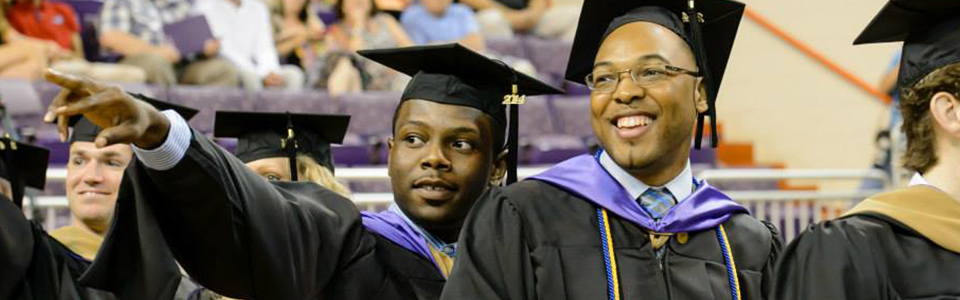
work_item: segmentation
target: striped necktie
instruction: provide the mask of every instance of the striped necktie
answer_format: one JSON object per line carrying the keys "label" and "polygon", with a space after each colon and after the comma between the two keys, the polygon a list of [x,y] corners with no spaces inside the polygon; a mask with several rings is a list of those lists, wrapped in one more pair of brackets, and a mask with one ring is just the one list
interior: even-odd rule
{"label": "striped necktie", "polygon": [[676,204],[676,199],[669,191],[662,187],[658,188],[651,187],[644,192],[640,197],[640,204],[654,220],[658,220],[665,216],[669,209]]}

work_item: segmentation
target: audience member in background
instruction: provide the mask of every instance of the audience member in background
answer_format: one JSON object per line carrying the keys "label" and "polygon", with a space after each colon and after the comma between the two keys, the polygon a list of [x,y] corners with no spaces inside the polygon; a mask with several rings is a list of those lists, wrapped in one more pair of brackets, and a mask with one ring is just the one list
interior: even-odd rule
{"label": "audience member in background", "polygon": [[478,19],[481,26],[481,31],[487,39],[512,39],[515,33],[525,33],[549,39],[561,39],[567,41],[572,41],[576,31],[576,21],[579,17],[582,0],[462,0],[462,2],[478,11]]}
{"label": "audience member in background", "polygon": [[5,0],[0,0],[0,78],[31,79],[37,79],[47,66],[47,57],[61,52],[51,43],[38,43],[25,38],[14,30],[4,17],[5,15],[6,4]]}
{"label": "audience member in background", "polygon": [[218,41],[214,40],[207,41],[203,53],[195,57],[185,57],[172,43],[167,41],[164,31],[164,25],[181,21],[191,13],[191,4],[189,0],[105,0],[101,11],[100,34],[100,43],[105,48],[124,56],[119,63],[137,66],[147,73],[147,82],[162,85],[186,84],[228,86],[239,86],[239,77],[235,68],[228,60],[218,56],[220,46]]}
{"label": "audience member in background", "polygon": [[260,90],[264,87],[281,87],[288,90],[298,90],[302,88],[304,81],[304,75],[299,67],[292,65],[281,65],[275,48],[269,12],[265,4],[257,0],[198,0],[195,4],[195,9],[206,18],[213,34],[221,44],[221,55],[234,63],[240,75],[242,85],[249,90]]}
{"label": "audience member in background", "polygon": [[12,28],[29,40],[33,40],[48,49],[43,58],[52,68],[61,72],[91,77],[101,80],[115,82],[145,82],[146,74],[138,68],[124,65],[97,63],[90,63],[85,60],[79,33],[80,27],[73,9],[70,5],[60,2],[41,0],[16,0],[6,9],[5,16]]}
{"label": "audience member in background", "polygon": [[485,47],[483,38],[480,33],[480,28],[473,11],[468,7],[459,3],[455,3],[451,0],[420,0],[419,2],[410,6],[404,10],[400,20],[404,30],[409,34],[413,42],[419,44],[431,44],[456,42],[481,53]]}
{"label": "audience member in background", "polygon": [[379,11],[372,0],[339,0],[335,6],[339,21],[330,26],[327,41],[329,49],[319,61],[319,77],[315,86],[328,89],[333,96],[348,92],[357,92],[367,90],[402,90],[408,79],[397,72],[354,55],[356,50],[401,47],[409,46],[414,44],[398,22],[392,17]]}
{"label": "audience member in background", "polygon": [[326,28],[316,13],[314,13],[313,4],[308,0],[260,0],[265,3],[270,11],[276,50],[283,63],[296,64],[306,68],[304,61],[316,56]]}
{"label": "audience member in background", "polygon": [[538,77],[536,67],[529,61],[522,58],[498,54],[486,49],[484,38],[480,31],[480,26],[476,19],[476,15],[470,8],[459,3],[455,3],[451,0],[421,0],[420,2],[409,7],[401,17],[401,23],[414,42],[418,44],[435,44],[455,42],[494,58],[500,59],[517,70],[534,77]]}

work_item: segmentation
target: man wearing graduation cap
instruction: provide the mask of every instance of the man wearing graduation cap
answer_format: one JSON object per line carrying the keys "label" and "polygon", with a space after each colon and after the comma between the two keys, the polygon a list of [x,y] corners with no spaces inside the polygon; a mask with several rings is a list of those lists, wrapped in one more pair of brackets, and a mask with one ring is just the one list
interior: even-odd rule
{"label": "man wearing graduation cap", "polygon": [[[94,82],[47,73],[47,79],[72,91],[54,101],[46,121],[81,114],[106,128],[97,139],[100,146],[118,143],[133,143],[138,158],[127,172],[136,198],[147,200],[174,254],[187,272],[201,284],[227,296],[254,299],[438,299],[455,254],[459,229],[473,204],[486,190],[500,182],[505,169],[503,147],[507,123],[504,99],[516,104],[527,95],[556,93],[560,91],[456,44],[364,51],[366,57],[413,76],[403,94],[394,117],[394,137],[390,139],[389,173],[398,205],[384,212],[359,214],[352,202],[316,185],[297,182],[267,182],[202,135],[192,131],[182,119],[173,114],[163,114],[125,95],[102,91]],[[298,134],[295,129],[282,136],[282,147],[297,147],[292,141]]]}
{"label": "man wearing graduation cap", "polygon": [[44,189],[49,150],[22,143],[4,136],[0,141],[0,181],[10,186],[9,193],[0,194],[0,268],[4,276],[0,276],[0,299],[24,299],[111,300],[115,298],[109,293],[84,287],[78,283],[77,278],[86,270],[90,263],[47,234],[40,225],[25,218],[22,209],[22,201],[26,187]]}
{"label": "man wearing graduation cap", "polygon": [[582,155],[561,163],[536,176],[503,189],[500,194],[476,204],[461,233],[461,250],[452,275],[443,293],[445,299],[765,299],[772,285],[773,265],[781,243],[774,227],[751,217],[744,208],[706,182],[692,177],[689,160],[693,128],[697,121],[697,148],[705,116],[716,122],[714,102],[744,5],[728,0],[683,1],[679,0],[615,1],[587,0],[584,5],[566,76],[570,81],[584,82],[591,90],[591,122],[602,148],[596,155]]}
{"label": "man wearing graduation cap", "polygon": [[[79,115],[70,120],[70,126],[74,129],[69,139],[69,155],[65,188],[71,215],[72,224],[54,230],[49,234],[85,259],[92,261],[96,255],[110,226],[124,170],[134,155],[128,145],[112,145],[108,147],[99,148],[94,145],[94,139],[101,129]],[[138,94],[134,96],[149,102],[160,109],[174,109],[189,118],[196,114],[196,110],[151,99]]]}
{"label": "man wearing graduation cap", "polygon": [[[70,148],[65,185],[73,221],[71,225],[54,230],[50,235],[69,249],[73,258],[83,261],[84,268],[74,273],[80,285],[110,292],[118,299],[151,299],[162,300],[185,299],[202,299],[213,294],[183,277],[173,258],[162,239],[149,239],[160,235],[157,229],[147,226],[139,226],[133,214],[117,217],[116,212],[133,212],[131,201],[135,201],[131,193],[121,190],[124,172],[133,155],[131,147],[121,144],[98,148],[95,144],[95,139],[102,129],[80,115],[69,119],[68,125],[73,128],[69,138]],[[148,281],[136,276],[123,276],[121,280],[92,282],[83,277],[117,264],[144,270],[142,274],[164,274],[154,272],[162,267],[171,275],[168,282]],[[140,94],[130,94],[135,98],[142,100],[159,110],[170,110],[189,120],[199,112],[194,109],[153,99]],[[146,241],[137,248],[117,248],[117,241],[129,240]],[[140,285],[141,281],[150,283]]]}
{"label": "man wearing graduation cap", "polygon": [[785,249],[780,262],[773,297],[778,299],[956,299],[960,294],[960,225],[960,145],[960,5],[957,1],[894,0],[887,3],[853,44],[903,41],[902,57],[897,85],[901,90],[900,106],[903,117],[902,129],[907,137],[907,148],[903,160],[906,167],[916,171],[908,187],[871,197],[860,203],[840,218],[811,226]]}

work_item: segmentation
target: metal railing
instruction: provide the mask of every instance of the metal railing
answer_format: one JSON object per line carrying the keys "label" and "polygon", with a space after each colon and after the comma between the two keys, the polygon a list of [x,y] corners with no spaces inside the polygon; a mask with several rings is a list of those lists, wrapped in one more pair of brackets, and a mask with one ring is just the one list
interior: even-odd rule
{"label": "metal railing", "polygon": [[[882,171],[871,169],[707,169],[698,173],[697,178],[708,180],[712,184],[722,187],[725,193],[748,208],[752,215],[760,219],[769,221],[778,227],[785,240],[790,241],[810,224],[838,217],[860,200],[883,191],[890,185],[887,175]],[[748,188],[742,189],[726,187],[732,182],[766,182],[797,179],[813,180],[818,182],[840,180],[876,180],[879,188],[867,190],[818,190],[806,191],[782,190],[776,187],[763,189]],[[337,178],[345,182],[358,181],[389,181],[386,167],[362,167],[360,168],[341,168],[337,170]],[[381,210],[393,202],[393,195],[389,193],[353,193],[353,200],[361,210]],[[67,207],[67,202],[64,196],[41,196],[35,198],[36,206],[47,210],[46,215],[50,217],[56,216],[53,210]],[[65,181],[66,173],[65,169],[52,169],[48,171],[48,184]],[[522,178],[531,176],[546,170],[546,166],[520,168],[517,175]]]}
{"label": "metal railing", "polygon": [[751,181],[756,182],[784,180],[814,180],[818,182],[842,180],[853,180],[858,181],[873,180],[878,183],[874,188],[867,190],[854,189],[831,191],[820,190],[800,191],[775,189],[759,190],[746,190],[724,189],[725,193],[748,208],[753,216],[759,219],[768,221],[777,226],[785,241],[789,242],[810,225],[819,222],[832,219],[840,216],[858,202],[872,195],[882,192],[890,186],[889,178],[883,171],[872,169],[711,169],[702,171],[698,176],[716,185],[737,181]]}

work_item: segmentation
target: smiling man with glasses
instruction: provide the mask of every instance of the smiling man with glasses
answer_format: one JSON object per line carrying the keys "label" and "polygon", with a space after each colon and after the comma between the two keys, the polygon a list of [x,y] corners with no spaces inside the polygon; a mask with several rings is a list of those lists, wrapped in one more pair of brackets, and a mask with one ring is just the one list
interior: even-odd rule
{"label": "smiling man with glasses", "polygon": [[[689,160],[694,128],[698,148],[706,116],[715,124],[714,103],[744,6],[729,0],[587,0],[584,5],[566,76],[567,80],[582,81],[591,89],[590,112],[593,129],[603,149],[596,154],[574,157],[476,204],[460,235],[458,259],[442,296],[447,299],[765,299],[772,283],[773,264],[781,246],[775,227],[751,217],[744,208],[705,181],[693,177]],[[716,145],[716,135],[710,140]]]}

